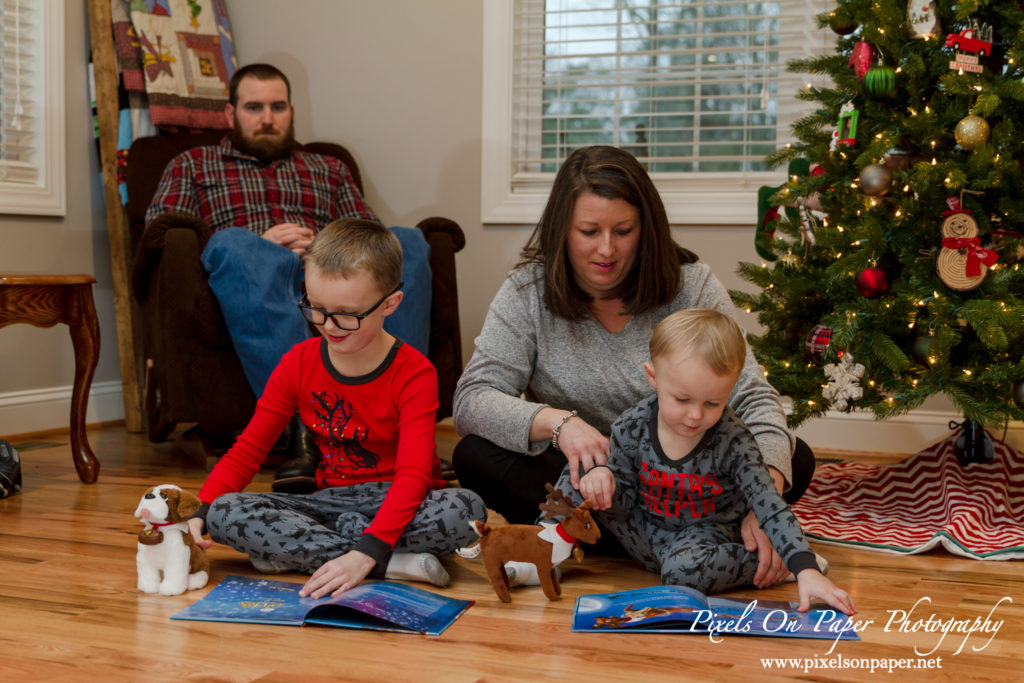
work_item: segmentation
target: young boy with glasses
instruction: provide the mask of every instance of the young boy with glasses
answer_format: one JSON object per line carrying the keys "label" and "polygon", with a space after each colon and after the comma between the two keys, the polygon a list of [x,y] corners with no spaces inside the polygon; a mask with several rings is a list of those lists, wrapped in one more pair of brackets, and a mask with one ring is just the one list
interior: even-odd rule
{"label": "young boy with glasses", "polygon": [[[401,302],[402,249],[395,235],[379,224],[361,219],[342,219],[321,229],[304,257],[306,295],[298,305],[305,317],[321,334],[294,346],[272,373],[248,426],[211,472],[198,495],[204,505],[188,525],[204,548],[212,542],[200,539],[204,523],[212,539],[248,554],[253,565],[265,574],[292,571],[313,574],[299,594],[314,597],[336,595],[359,584],[366,577],[424,581],[443,587],[450,579],[436,556],[474,542],[470,521],[486,519],[486,507],[472,491],[445,487],[435,449],[437,373],[425,356],[382,329],[383,321]],[[296,411],[315,439],[322,454],[316,476],[318,491],[308,495],[240,492],[253,478],[277,438]]]}

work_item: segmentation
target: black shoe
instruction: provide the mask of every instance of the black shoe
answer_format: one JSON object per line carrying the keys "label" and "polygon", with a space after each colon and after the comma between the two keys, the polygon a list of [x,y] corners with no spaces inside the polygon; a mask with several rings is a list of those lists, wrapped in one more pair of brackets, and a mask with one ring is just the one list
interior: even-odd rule
{"label": "black shoe", "polygon": [[4,498],[21,489],[22,479],[19,454],[10,443],[0,440],[0,498]]}
{"label": "black shoe", "polygon": [[316,473],[320,458],[320,453],[314,441],[312,434],[296,416],[289,425],[289,437],[287,451],[287,458],[281,465],[275,474],[272,490],[279,493],[306,494],[317,490]]}

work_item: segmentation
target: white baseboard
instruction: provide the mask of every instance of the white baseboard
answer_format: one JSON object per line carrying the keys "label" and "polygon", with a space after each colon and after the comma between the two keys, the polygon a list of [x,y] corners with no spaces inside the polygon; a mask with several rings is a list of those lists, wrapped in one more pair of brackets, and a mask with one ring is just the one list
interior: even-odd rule
{"label": "white baseboard", "polygon": [[[878,452],[914,453],[950,434],[949,421],[962,422],[962,417],[954,413],[945,411],[919,409],[906,414],[878,421],[870,411],[861,411],[849,413],[831,412],[822,417],[808,420],[796,430],[796,434],[814,449],[823,449]],[[1011,423],[1004,436],[1002,429],[989,429],[989,433],[995,438],[1003,440],[1019,452],[1024,452],[1024,423]]]}
{"label": "white baseboard", "polygon": [[[21,434],[69,427],[72,390],[70,386],[56,387],[0,394],[0,435]],[[122,385],[120,381],[95,382],[91,385],[86,415],[86,424],[124,419],[124,407],[122,395]]]}

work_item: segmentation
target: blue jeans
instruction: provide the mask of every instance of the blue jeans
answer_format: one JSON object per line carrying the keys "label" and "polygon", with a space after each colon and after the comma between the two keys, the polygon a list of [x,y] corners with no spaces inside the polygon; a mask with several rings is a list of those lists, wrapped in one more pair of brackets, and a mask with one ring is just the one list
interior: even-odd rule
{"label": "blue jeans", "polygon": [[[299,258],[290,250],[270,242],[244,228],[227,228],[214,233],[201,255],[201,263],[209,278],[209,283],[219,303],[246,376],[256,396],[260,396],[271,373],[286,352],[311,335],[309,329],[296,305],[302,296],[301,287],[304,275]],[[421,231],[417,228],[393,227],[392,231],[399,237],[403,251],[403,300],[395,312],[385,319],[384,329],[426,355],[428,349],[432,292],[432,281],[429,263],[429,248]]]}

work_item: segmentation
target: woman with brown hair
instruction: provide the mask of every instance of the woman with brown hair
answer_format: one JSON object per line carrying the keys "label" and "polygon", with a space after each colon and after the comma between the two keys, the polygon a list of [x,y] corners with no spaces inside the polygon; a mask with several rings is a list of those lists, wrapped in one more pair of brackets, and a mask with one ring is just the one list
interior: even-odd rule
{"label": "woman with brown hair", "polygon": [[[597,146],[576,150],[560,168],[544,211],[518,262],[493,300],[473,355],[459,382],[454,399],[454,427],[463,438],[456,447],[452,461],[461,486],[477,491],[488,505],[514,523],[534,522],[547,482],[555,482],[568,463],[574,487],[578,487],[580,474],[606,462],[610,446],[608,435],[615,418],[653,391],[642,369],[651,335],[658,323],[676,309],[711,308],[733,315],[733,306],[725,288],[695,254],[673,242],[664,205],[646,170],[628,153],[615,147]],[[729,402],[753,434],[775,484],[789,503],[800,497],[813,475],[814,459],[809,447],[789,432],[779,396],[748,349],[747,360]],[[750,513],[742,526],[747,550],[759,550],[760,562],[754,585],[773,585],[789,573]]]}

